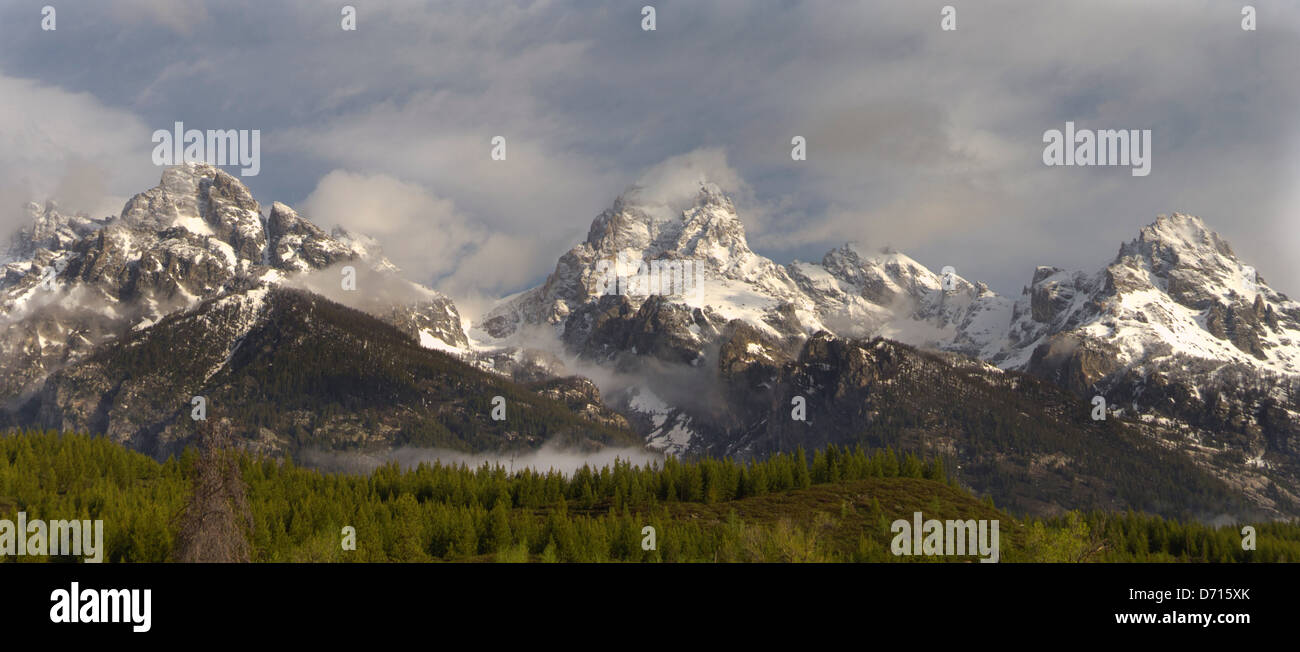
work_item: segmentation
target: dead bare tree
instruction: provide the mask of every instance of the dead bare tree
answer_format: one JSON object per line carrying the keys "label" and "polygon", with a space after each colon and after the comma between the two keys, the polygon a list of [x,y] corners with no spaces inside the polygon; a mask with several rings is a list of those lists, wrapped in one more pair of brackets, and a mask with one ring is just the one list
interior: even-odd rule
{"label": "dead bare tree", "polygon": [[205,420],[198,426],[201,454],[194,467],[192,493],[181,514],[173,556],[179,562],[221,563],[250,561],[250,548],[248,537],[253,525],[253,518],[246,499],[246,489],[237,457],[231,446],[228,429],[224,424],[214,426]]}

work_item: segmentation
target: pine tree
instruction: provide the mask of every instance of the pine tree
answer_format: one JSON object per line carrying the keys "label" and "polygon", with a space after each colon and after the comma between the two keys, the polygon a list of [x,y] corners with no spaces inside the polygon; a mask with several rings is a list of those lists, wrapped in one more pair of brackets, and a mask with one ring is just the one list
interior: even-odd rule
{"label": "pine tree", "polygon": [[804,489],[811,486],[811,477],[806,454],[802,446],[796,448],[794,463],[795,485],[796,488]]}
{"label": "pine tree", "polygon": [[487,547],[490,552],[500,552],[508,548],[512,542],[512,534],[509,521],[509,510],[504,500],[498,500],[489,515]]}
{"label": "pine tree", "polygon": [[899,464],[898,459],[892,447],[888,447],[882,451],[877,451],[876,457],[880,459],[880,465],[882,477],[898,477],[899,473]]}
{"label": "pine tree", "polygon": [[923,470],[921,462],[914,454],[909,452],[905,455],[900,475],[907,478],[919,478],[923,477]]}

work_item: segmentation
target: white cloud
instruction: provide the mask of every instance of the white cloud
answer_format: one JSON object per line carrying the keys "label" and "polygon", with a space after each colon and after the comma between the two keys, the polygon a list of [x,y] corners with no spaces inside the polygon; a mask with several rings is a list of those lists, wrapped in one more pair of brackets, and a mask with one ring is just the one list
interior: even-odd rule
{"label": "white cloud", "polygon": [[730,194],[749,196],[751,191],[738,172],[728,163],[725,151],[719,147],[696,149],[684,154],[671,157],[645,171],[636,182],[636,195],[639,203],[651,207],[657,206],[666,211],[676,213],[692,204],[697,196],[702,182],[711,182]]}
{"label": "white cloud", "polygon": [[20,208],[27,201],[59,200],[62,209],[69,212],[84,211],[98,217],[119,212],[127,196],[156,184],[161,172],[150,162],[151,132],[133,113],[106,106],[89,93],[72,93],[53,86],[0,74],[0,130],[0,226],[7,233],[21,226],[25,217]]}
{"label": "white cloud", "polygon": [[466,319],[471,320],[483,312],[489,303],[511,289],[520,287],[537,278],[539,273],[547,273],[554,267],[555,258],[536,247],[526,235],[515,235],[504,233],[492,233],[479,243],[474,250],[459,260],[455,272],[438,281],[437,288],[452,296]]}
{"label": "white cloud", "polygon": [[324,176],[302,205],[303,213],[315,223],[327,229],[337,226],[377,238],[389,259],[402,268],[408,278],[426,283],[455,269],[460,258],[487,236],[471,226],[450,201],[435,196],[420,186],[382,174],[364,175],[336,169]]}

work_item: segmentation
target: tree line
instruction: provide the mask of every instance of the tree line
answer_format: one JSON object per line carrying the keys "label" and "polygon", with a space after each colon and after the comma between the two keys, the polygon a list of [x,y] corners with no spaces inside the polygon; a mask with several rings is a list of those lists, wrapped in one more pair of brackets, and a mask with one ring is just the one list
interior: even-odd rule
{"label": "tree line", "polygon": [[[911,517],[898,506],[923,499],[926,514],[1004,518],[1004,561],[1291,561],[1300,559],[1300,523],[1257,523],[1257,550],[1242,550],[1240,527],[1174,521],[1138,513],[1072,513],[1053,519],[1016,519],[955,485],[942,460],[886,449],[827,447],[808,455],[802,449],[756,461],[706,459],[634,465],[623,461],[598,468],[585,466],[572,473],[433,463],[403,469],[393,462],[364,475],[328,473],[228,449],[193,449],[161,463],[102,438],[48,431],[16,431],[0,438],[0,519],[25,511],[33,518],[104,519],[106,561],[149,562],[214,559],[261,561],[670,561],[932,561],[941,559],[897,558],[889,550],[891,520]],[[344,527],[355,531],[355,549],[345,549]],[[654,528],[654,549],[646,549],[646,526]],[[216,511],[220,516],[211,522],[195,516]],[[36,561],[29,558],[0,557],[4,561]]]}

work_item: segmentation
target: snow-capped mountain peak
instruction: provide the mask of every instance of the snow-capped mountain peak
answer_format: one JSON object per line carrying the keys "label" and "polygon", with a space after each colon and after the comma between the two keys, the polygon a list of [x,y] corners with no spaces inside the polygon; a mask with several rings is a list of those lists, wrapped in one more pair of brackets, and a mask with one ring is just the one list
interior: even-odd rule
{"label": "snow-capped mountain peak", "polygon": [[752,280],[766,270],[764,263],[771,263],[754,254],[748,245],[743,224],[732,201],[716,184],[701,180],[698,192],[690,205],[678,206],[645,198],[640,188],[633,187],[618,198],[612,207],[599,215],[592,223],[586,243],[595,256],[614,256],[632,254],[642,260],[655,260],[666,256],[700,261],[725,278]]}
{"label": "snow-capped mountain peak", "polygon": [[[300,278],[346,261],[362,261],[372,270],[390,277],[395,269],[379,251],[356,236],[335,239],[282,203],[274,202],[265,221],[258,203],[239,180],[216,167],[198,162],[166,168],[158,185],[129,199],[118,218],[101,221],[60,215],[52,203],[42,211],[29,206],[34,221],[15,236],[10,251],[24,257],[4,264],[0,285],[0,318],[6,325],[7,337],[0,341],[0,398],[13,398],[27,392],[52,369],[74,362],[95,346],[129,332],[149,328],[171,313],[192,310],[208,299],[248,292],[264,292],[269,286],[300,284]],[[422,341],[439,340],[433,347],[465,345],[463,328],[450,301],[427,288],[394,278],[375,280],[389,287],[381,291],[358,292],[357,307],[390,321]]]}
{"label": "snow-capped mountain peak", "polygon": [[216,167],[205,163],[187,163],[166,169],[158,186],[135,196],[124,206],[120,218],[121,223],[134,229],[157,232],[180,226],[195,235],[215,237],[230,245],[239,260],[260,263],[266,243],[266,235],[258,204],[246,187],[237,179]]}
{"label": "snow-capped mountain peak", "polygon": [[1174,212],[1142,228],[1136,239],[1122,245],[1114,261],[1094,275],[1040,266],[1015,310],[1007,348],[996,356],[1000,366],[1043,370],[1044,359],[1064,360],[1051,351],[1082,351],[1099,361],[1076,380],[1087,385],[1120,371],[1198,365],[1243,365],[1268,373],[1300,375],[1300,305],[1267,286],[1255,269],[1239,260],[1227,242],[1197,217]]}
{"label": "snow-capped mountain peak", "polygon": [[[1261,282],[1255,269],[1242,263],[1225,240],[1209,228],[1197,217],[1175,213],[1169,216],[1162,215],[1153,223],[1143,228],[1138,238],[1123,245],[1113,267],[1121,291],[1142,286],[1141,273],[1149,273],[1148,283],[1152,286],[1158,286],[1181,304],[1190,307],[1201,307],[1212,302],[1229,303],[1242,300],[1253,302],[1261,290]],[[1125,269],[1135,271],[1133,275],[1123,276]]]}
{"label": "snow-capped mountain peak", "polygon": [[[561,257],[546,283],[502,302],[480,320],[480,327],[490,339],[509,337],[525,324],[556,326],[563,332],[572,312],[584,306],[593,306],[606,296],[618,295],[636,310],[652,295],[685,309],[715,309],[715,320],[743,319],[782,336],[796,336],[819,328],[791,325],[788,318],[774,314],[781,304],[790,304],[803,311],[812,308],[783,267],[751,251],[742,222],[731,199],[712,183],[702,181],[692,202],[678,206],[645,197],[640,189],[633,187],[593,220],[587,238]],[[673,282],[654,275],[654,283],[624,282],[631,277],[647,277],[656,264],[675,264]],[[621,280],[610,283],[611,272]]]}

